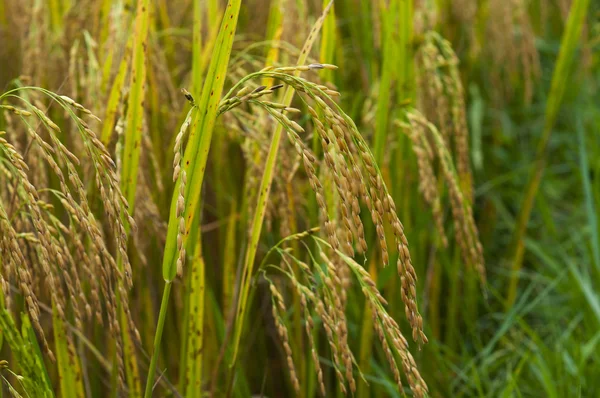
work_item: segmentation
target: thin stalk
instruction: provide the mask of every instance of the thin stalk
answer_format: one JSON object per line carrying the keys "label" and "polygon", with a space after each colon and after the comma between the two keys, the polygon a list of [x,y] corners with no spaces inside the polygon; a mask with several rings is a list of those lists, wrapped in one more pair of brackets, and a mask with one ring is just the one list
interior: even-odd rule
{"label": "thin stalk", "polygon": [[452,260],[449,260],[449,263],[447,267],[447,273],[449,277],[449,282],[450,290],[446,309],[447,317],[447,323],[444,337],[445,344],[452,349],[457,348],[458,336],[458,330],[461,312],[459,308],[461,304],[459,297],[462,290],[462,282],[460,278],[460,269],[461,259],[459,255],[459,251],[455,250]]}
{"label": "thin stalk", "polygon": [[[176,276],[179,253],[177,241],[180,233],[180,219],[177,215],[177,204],[179,196],[179,186],[182,182],[182,174],[186,173],[188,182],[185,187],[183,216],[185,221],[184,241],[183,246],[187,245],[186,239],[192,231],[193,225],[198,222],[201,192],[212,136],[217,115],[218,105],[221,97],[240,9],[241,0],[229,0],[219,31],[201,97],[197,105],[196,115],[182,162],[183,169],[178,178],[171,202],[169,220],[162,269],[165,285],[158,322],[151,362],[146,388],[145,396],[150,397],[157,362],[160,350],[160,343],[163,331],[171,285]],[[194,241],[190,240],[190,246],[194,246]]]}
{"label": "thin stalk", "polygon": [[201,218],[199,214],[195,219],[188,242],[188,250],[193,252],[185,298],[186,306],[182,331],[182,342],[181,359],[183,364],[180,368],[182,390],[187,398],[200,397],[202,392],[202,377],[204,354],[204,340],[205,276],[205,262],[203,257],[200,227]]}
{"label": "thin stalk", "polygon": [[82,375],[79,360],[75,353],[75,349],[72,343],[67,337],[67,333],[64,320],[58,315],[58,311],[54,300],[52,300],[52,315],[56,352],[57,364],[60,383],[60,387],[61,395],[65,397],[85,397],[82,379]]}
{"label": "thin stalk", "polygon": [[60,7],[60,2],[57,0],[48,0],[48,5],[50,13],[50,18],[52,30],[55,32],[60,32],[62,29],[62,17]]}
{"label": "thin stalk", "polygon": [[538,144],[533,169],[525,189],[525,194],[518,217],[512,244],[514,253],[512,261],[509,285],[507,290],[505,307],[509,308],[514,303],[525,249],[524,240],[527,226],[547,161],[547,150],[550,137],[567,85],[576,50],[587,13],[590,0],[575,0],[571,7],[567,24],[562,40],[557,64],[553,74],[550,93],[547,103],[543,135]]}
{"label": "thin stalk", "polygon": [[222,307],[226,317],[228,317],[230,309],[233,303],[234,297],[235,275],[235,266],[237,261],[236,254],[236,230],[237,220],[239,216],[237,212],[238,208],[236,199],[234,198],[231,204],[229,219],[227,225],[225,248],[223,255],[223,283],[222,287],[223,291],[222,296]]}
{"label": "thin stalk", "polygon": [[102,128],[101,137],[103,144],[108,145],[114,130],[118,108],[121,101],[121,95],[125,83],[127,71],[129,67],[132,53],[133,43],[133,34],[127,41],[123,56],[117,74],[114,79],[110,92]]}
{"label": "thin stalk", "polygon": [[[275,65],[275,63],[279,60],[280,50],[279,43],[284,30],[283,19],[283,13],[284,1],[282,0],[271,1],[271,3],[267,25],[267,29],[265,37],[265,41],[272,41],[272,45],[267,47],[265,66]],[[274,84],[274,79],[270,78],[264,78],[262,82],[263,85],[270,86]]]}
{"label": "thin stalk", "polygon": [[579,147],[580,169],[585,199],[585,205],[590,229],[592,253],[595,265],[597,271],[600,271],[600,241],[596,211],[594,205],[593,195],[590,178],[588,173],[589,167],[589,163],[587,157],[587,150],[585,140],[585,128],[582,120],[582,116],[578,114],[576,128]]}
{"label": "thin stalk", "polygon": [[[320,62],[327,63],[334,63],[334,52],[336,48],[336,31],[335,8],[336,7],[332,6],[323,24],[320,53]],[[329,70],[324,70],[320,72],[324,81],[331,81],[333,77],[333,71]],[[329,1],[327,0],[323,0],[323,7],[326,7]]]}
{"label": "thin stalk", "polygon": [[[130,89],[126,118],[126,130],[124,138],[123,166],[121,170],[121,190],[133,212],[135,204],[143,128],[144,114],[144,101],[146,94],[146,85],[147,71],[146,64],[148,55],[147,44],[149,28],[149,0],[141,0],[137,6],[133,39],[128,42],[126,50],[132,52],[125,56],[121,65],[120,70],[112,90],[110,100],[116,109],[121,88],[124,83],[124,71],[131,60]],[[126,376],[130,397],[140,396],[141,392],[141,386],[137,361],[135,354],[135,346],[130,333],[130,326],[120,298],[121,292],[117,291],[119,321],[121,325]],[[123,262],[120,253],[117,259],[119,269],[123,272]],[[109,124],[105,124],[104,134],[109,134],[106,129]],[[129,226],[125,226],[125,232],[129,235]]]}
{"label": "thin stalk", "polygon": [[122,192],[133,210],[135,198],[138,177],[144,114],[144,101],[146,89],[146,78],[147,74],[146,61],[148,56],[147,51],[147,45],[149,18],[149,0],[139,1],[137,12],[131,62],[130,89],[126,119],[126,131],[124,147],[121,186]]}
{"label": "thin stalk", "polygon": [[[359,361],[358,365],[362,372],[367,374],[370,372],[371,368],[370,364],[372,356],[373,334],[373,315],[371,307],[368,302],[368,300],[365,300],[364,305],[363,316],[361,328],[360,348]],[[367,396],[370,387],[365,380],[359,380],[357,395],[358,397]],[[369,273],[375,282],[377,279],[377,256],[373,256],[369,264]]]}
{"label": "thin stalk", "polygon": [[428,302],[429,310],[428,312],[429,316],[428,323],[430,327],[432,337],[438,340],[441,338],[440,313],[440,299],[442,288],[441,289],[442,279],[442,271],[441,260],[435,251],[432,255],[431,263],[428,272],[428,283],[429,287],[428,292]]}
{"label": "thin stalk", "polygon": [[[398,43],[398,61],[399,68],[397,86],[397,100],[402,103],[407,102],[414,102],[415,93],[414,56],[413,46],[414,34],[413,30],[414,10],[413,0],[405,0],[400,2],[399,9],[399,19],[400,29]],[[397,146],[394,157],[395,165],[391,171],[391,178],[395,183],[391,185],[394,187],[393,192],[394,198],[397,203],[404,204],[403,196],[406,176],[410,174],[405,171],[410,163],[410,152],[407,145],[408,137],[400,131],[397,140]]]}
{"label": "thin stalk", "polygon": [[[288,224],[289,230],[292,234],[298,233],[298,231],[295,213],[296,204],[294,199],[292,182],[289,179],[286,183],[286,192],[288,199],[288,211],[290,216]],[[301,311],[297,310],[293,312],[294,344],[298,352],[304,352],[304,345],[302,321],[302,316]],[[301,308],[300,295],[294,292],[293,297],[293,308]],[[295,254],[299,252],[299,246],[298,241],[292,239],[290,246]],[[300,366],[300,372],[301,380],[306,380],[306,366]],[[294,272],[298,271],[297,263],[292,265]]]}
{"label": "thin stalk", "polygon": [[164,325],[168,308],[168,303],[172,285],[172,281],[166,281],[163,293],[157,326],[155,334],[153,349],[153,354],[151,358],[145,390],[144,397],[147,398],[151,398],[153,389],[154,379],[153,375],[155,374],[158,357],[157,353],[160,352],[160,347]]}
{"label": "thin stalk", "polygon": [[379,86],[379,92],[377,104],[375,134],[373,148],[376,164],[383,164],[390,114],[390,104],[391,100],[393,83],[396,78],[398,66],[396,62],[398,61],[397,54],[397,46],[396,42],[398,33],[394,28],[398,17],[398,0],[392,0],[387,9],[382,10],[383,44],[383,61],[381,65],[382,71]]}

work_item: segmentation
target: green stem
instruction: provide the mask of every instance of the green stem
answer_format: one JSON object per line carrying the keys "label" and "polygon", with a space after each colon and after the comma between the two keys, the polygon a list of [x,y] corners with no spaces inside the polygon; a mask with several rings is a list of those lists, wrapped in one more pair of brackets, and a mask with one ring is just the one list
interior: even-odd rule
{"label": "green stem", "polygon": [[[252,233],[250,242],[246,254],[244,262],[244,272],[242,280],[242,289],[239,300],[236,319],[237,324],[234,342],[234,352],[231,365],[235,363],[236,356],[243,327],[244,318],[250,286],[249,280],[252,275],[255,256],[262,229],[262,224],[266,210],[266,206],[268,201],[277,155],[282,133],[282,126],[278,125],[273,135],[260,188],[258,201],[254,215],[251,229]],[[291,103],[291,97],[287,102],[288,92],[293,95],[293,91],[288,89],[284,103]]]}
{"label": "green stem", "polygon": [[569,79],[569,75],[573,62],[576,50],[579,45],[579,40],[591,0],[575,0],[571,7],[566,28],[562,38],[558,60],[553,74],[550,92],[546,107],[546,113],[543,134],[538,144],[534,164],[525,190],[525,194],[519,214],[512,242],[513,254],[509,284],[506,295],[505,308],[510,308],[515,301],[521,268],[525,251],[524,240],[529,220],[546,165],[548,144]]}
{"label": "green stem", "polygon": [[[192,233],[189,248],[193,249],[198,241],[192,229],[199,219],[201,193],[211,141],[217,115],[218,105],[221,98],[239,13],[242,0],[230,0],[226,9],[217,38],[200,99],[196,106],[198,110],[189,137],[182,163],[183,169],[176,186],[182,183],[183,173],[187,173],[187,183],[185,187],[185,209],[183,213],[185,224],[185,230],[183,234],[184,246]],[[151,362],[146,386],[145,397],[149,398],[151,394],[153,381],[164,324],[172,281],[176,278],[176,265],[180,249],[177,243],[181,230],[180,226],[181,219],[177,215],[178,189],[174,189],[171,203],[169,221],[167,229],[167,237],[163,259],[163,277],[166,283],[162,301],[154,344],[154,350]]]}
{"label": "green stem", "polygon": [[149,368],[146,386],[144,396],[144,398],[151,398],[154,381],[154,376],[160,351],[160,346],[168,307],[168,303],[172,284],[173,283],[169,281],[165,283],[158,321],[154,341],[153,351]]}
{"label": "green stem", "polygon": [[594,204],[594,198],[590,178],[588,172],[590,169],[587,154],[584,123],[582,119],[583,115],[579,114],[577,117],[576,129],[579,147],[580,169],[583,186],[583,190],[585,199],[585,205],[591,236],[591,245],[594,262],[597,270],[600,270],[600,239],[599,235],[597,215]]}

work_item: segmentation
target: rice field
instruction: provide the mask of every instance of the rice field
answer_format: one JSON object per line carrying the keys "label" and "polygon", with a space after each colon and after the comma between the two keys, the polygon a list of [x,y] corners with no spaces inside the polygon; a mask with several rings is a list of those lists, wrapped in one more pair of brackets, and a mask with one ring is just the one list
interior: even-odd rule
{"label": "rice field", "polygon": [[595,397],[600,395],[600,225],[600,3],[588,0],[91,0],[0,0],[0,397],[402,397]]}

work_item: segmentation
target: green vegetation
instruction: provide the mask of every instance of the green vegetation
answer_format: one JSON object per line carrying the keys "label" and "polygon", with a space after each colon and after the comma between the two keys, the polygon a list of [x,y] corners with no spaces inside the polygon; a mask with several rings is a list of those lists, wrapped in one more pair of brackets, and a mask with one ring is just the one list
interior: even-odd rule
{"label": "green vegetation", "polygon": [[269,396],[594,397],[600,395],[600,225],[600,6],[591,0],[385,0],[187,0],[172,2],[164,0],[0,0],[0,397],[228,397]]}

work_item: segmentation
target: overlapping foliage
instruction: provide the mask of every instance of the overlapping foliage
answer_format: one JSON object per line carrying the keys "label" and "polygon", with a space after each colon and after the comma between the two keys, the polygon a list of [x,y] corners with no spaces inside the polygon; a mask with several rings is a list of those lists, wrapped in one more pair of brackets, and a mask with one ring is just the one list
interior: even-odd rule
{"label": "overlapping foliage", "polygon": [[590,0],[380,1],[200,0],[0,1],[0,339],[0,395],[19,396],[288,396],[345,395],[370,396],[540,396],[596,396],[600,391],[597,351],[600,304],[595,286],[600,274],[598,155],[600,8]]}

